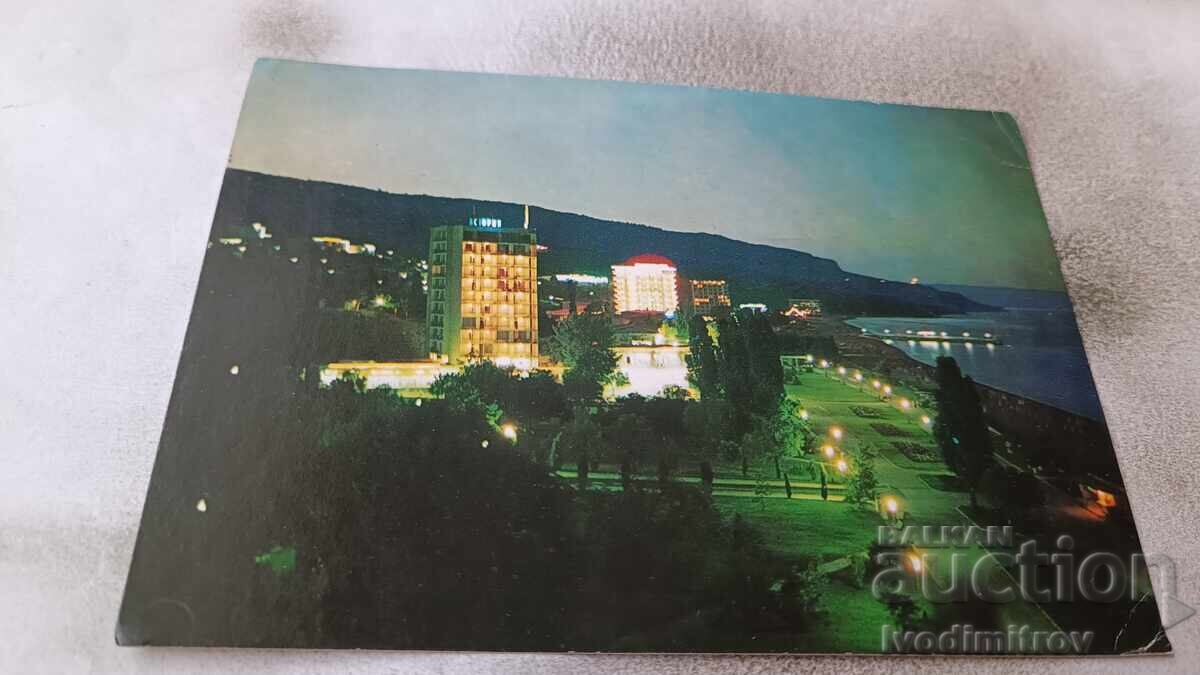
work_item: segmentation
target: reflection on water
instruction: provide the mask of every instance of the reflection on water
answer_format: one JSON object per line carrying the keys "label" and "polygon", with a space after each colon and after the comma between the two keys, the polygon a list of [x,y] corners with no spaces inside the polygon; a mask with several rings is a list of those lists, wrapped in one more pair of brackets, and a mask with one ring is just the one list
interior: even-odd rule
{"label": "reflection on water", "polygon": [[618,368],[629,380],[629,384],[618,387],[610,387],[606,393],[608,397],[613,398],[635,393],[645,396],[653,396],[659,394],[664,387],[672,385],[687,388],[687,370],[685,356],[688,351],[688,347],[656,346],[616,347],[615,349],[619,357]]}
{"label": "reflection on water", "polygon": [[[1011,310],[1006,312],[982,313],[926,319],[908,318],[864,318],[848,320],[851,325],[880,333],[886,329],[896,336],[890,343],[918,361],[933,365],[939,356],[953,356],[964,373],[985,384],[1099,420],[1102,414],[1084,350],[1072,312]],[[914,338],[907,331],[931,330],[952,335],[993,333],[1003,342],[999,345],[952,342]]]}

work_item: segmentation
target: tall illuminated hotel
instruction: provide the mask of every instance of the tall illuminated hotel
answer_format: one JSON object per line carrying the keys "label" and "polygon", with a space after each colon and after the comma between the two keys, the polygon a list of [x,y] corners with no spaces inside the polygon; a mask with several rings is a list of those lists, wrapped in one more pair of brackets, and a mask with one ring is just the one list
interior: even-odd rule
{"label": "tall illuminated hotel", "polygon": [[618,313],[637,312],[674,312],[678,306],[677,280],[676,267],[672,261],[662,256],[650,254],[645,254],[630,258],[621,264],[612,266],[612,279],[611,286],[614,311]]}
{"label": "tall illuminated hotel", "polygon": [[466,225],[437,226],[431,230],[427,315],[428,347],[432,359],[452,364],[458,364],[475,360],[489,360],[500,366],[527,370],[538,366],[537,244],[535,234],[528,230],[528,208],[524,228],[503,228],[501,220],[492,218],[471,218]]}

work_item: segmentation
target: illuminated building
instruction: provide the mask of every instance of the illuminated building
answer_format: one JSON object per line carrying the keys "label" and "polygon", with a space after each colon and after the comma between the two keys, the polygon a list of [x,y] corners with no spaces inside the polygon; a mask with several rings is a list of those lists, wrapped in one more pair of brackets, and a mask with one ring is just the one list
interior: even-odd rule
{"label": "illuminated building", "polygon": [[575,273],[570,273],[566,274],[558,274],[553,276],[554,280],[561,282],[573,282],[582,285],[605,285],[609,283],[609,279],[606,277]]}
{"label": "illuminated building", "polygon": [[345,238],[330,236],[318,236],[312,237],[312,241],[322,247],[339,250],[345,253],[355,255],[364,253],[372,255],[376,254],[376,245],[369,243],[356,244]]}
{"label": "illuminated building", "polygon": [[633,257],[621,264],[612,266],[612,297],[615,313],[640,312],[674,312],[678,306],[676,268],[673,262],[662,256],[647,254]]}
{"label": "illuminated building", "polygon": [[768,311],[767,305],[760,303],[744,303],[739,305],[739,310],[747,310],[754,313],[764,313]]}
{"label": "illuminated building", "polygon": [[692,297],[692,306],[696,313],[707,316],[715,316],[727,313],[731,306],[731,300],[728,292],[726,280],[692,280],[690,284]]}
{"label": "illuminated building", "polygon": [[787,316],[793,319],[802,319],[820,315],[822,310],[820,301],[815,299],[790,299],[788,309],[783,313]]}
{"label": "illuminated building", "polygon": [[489,360],[500,366],[527,370],[538,366],[538,315],[536,234],[525,228],[504,228],[500,220],[492,218],[471,218],[468,225],[442,226],[431,229],[427,308],[427,341],[431,358],[444,363],[455,364],[477,360]]}

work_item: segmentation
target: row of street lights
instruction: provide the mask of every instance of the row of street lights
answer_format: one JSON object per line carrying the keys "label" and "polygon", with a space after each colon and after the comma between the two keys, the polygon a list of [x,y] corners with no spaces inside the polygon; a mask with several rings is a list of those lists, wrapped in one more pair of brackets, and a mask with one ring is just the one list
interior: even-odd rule
{"label": "row of street lights", "polygon": [[[870,385],[879,393],[881,400],[886,400],[892,397],[894,390],[892,386],[877,379],[872,379]],[[864,382],[863,372],[855,370],[851,375],[845,366],[836,366],[836,374],[844,381],[848,374],[854,382],[860,384]],[[901,397],[896,402],[902,411],[906,412],[916,407],[912,400],[906,397]],[[832,363],[825,359],[821,359],[816,365],[826,372],[833,367]],[[921,415],[922,426],[928,427],[932,421],[928,415]],[[807,363],[814,363],[814,357],[810,354],[805,356]],[[802,415],[802,419],[807,419],[806,410]]]}

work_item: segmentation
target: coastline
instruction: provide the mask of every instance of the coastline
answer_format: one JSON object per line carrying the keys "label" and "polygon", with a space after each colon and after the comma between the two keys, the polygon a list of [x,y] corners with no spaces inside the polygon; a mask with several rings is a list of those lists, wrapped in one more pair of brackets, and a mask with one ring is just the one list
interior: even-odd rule
{"label": "coastline", "polygon": [[[1033,463],[1051,466],[1080,468],[1101,478],[1121,484],[1110,434],[1103,417],[1096,419],[991,385],[975,382],[988,424]],[[875,338],[864,338],[858,328],[846,323],[844,318],[828,317],[820,320],[823,330],[832,334],[844,360],[861,368],[882,374],[910,387],[932,392],[935,388],[935,367],[918,360],[899,348]]]}

